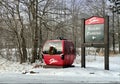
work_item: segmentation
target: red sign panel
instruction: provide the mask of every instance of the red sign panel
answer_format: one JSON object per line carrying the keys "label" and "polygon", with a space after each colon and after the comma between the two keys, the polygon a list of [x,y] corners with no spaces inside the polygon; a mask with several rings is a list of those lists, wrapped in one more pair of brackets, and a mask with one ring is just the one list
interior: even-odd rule
{"label": "red sign panel", "polygon": [[104,18],[98,17],[94,17],[96,16],[92,17],[86,20],[85,23],[85,24],[89,25],[90,24],[104,24]]}

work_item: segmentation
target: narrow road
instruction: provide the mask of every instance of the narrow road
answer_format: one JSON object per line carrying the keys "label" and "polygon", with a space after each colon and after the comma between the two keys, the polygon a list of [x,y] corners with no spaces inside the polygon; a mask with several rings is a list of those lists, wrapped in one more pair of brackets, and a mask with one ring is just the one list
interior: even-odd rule
{"label": "narrow road", "polygon": [[49,75],[45,75],[38,73],[40,74],[35,73],[37,74],[29,74],[13,73],[0,73],[0,83],[9,83],[13,84],[14,82],[14,84],[23,83],[28,83],[26,84],[31,83],[31,84],[38,83],[51,84],[55,83],[53,84],[61,83],[59,84],[66,83],[74,84],[77,83],[82,83],[80,84],[87,83],[85,84],[90,83],[108,83],[115,84],[119,84],[120,82],[118,78],[114,78],[114,81],[111,80],[110,82],[110,80],[111,76],[110,78],[108,77],[104,79],[104,78],[97,76],[99,77],[94,77],[94,75],[90,77],[90,76],[88,77],[84,76],[86,77],[82,76],[67,76],[63,75],[65,76],[59,75],[51,75],[47,76]]}

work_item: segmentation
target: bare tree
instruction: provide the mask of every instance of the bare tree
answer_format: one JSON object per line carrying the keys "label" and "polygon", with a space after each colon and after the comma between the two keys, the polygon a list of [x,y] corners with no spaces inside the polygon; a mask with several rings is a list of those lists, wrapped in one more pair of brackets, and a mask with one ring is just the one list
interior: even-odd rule
{"label": "bare tree", "polygon": [[5,10],[6,10],[6,14],[4,11],[3,13],[5,13],[5,15],[2,15],[2,17],[7,26],[6,27],[8,26],[8,31],[10,29],[14,34],[16,36],[18,49],[19,49],[20,57],[20,63],[26,62],[27,58],[27,54],[26,47],[25,39],[23,33],[23,31],[24,27],[22,18],[20,14],[20,10],[19,12],[20,8],[19,7],[20,3],[19,5],[19,0],[17,1],[17,5],[15,2],[7,1],[9,2],[5,1],[2,1],[1,3]]}
{"label": "bare tree", "polygon": [[[112,16],[109,12],[109,10],[108,10],[106,0],[4,0],[0,1],[0,10],[1,8],[0,15],[0,23],[2,24],[3,21],[5,26],[0,26],[1,31],[3,28],[7,33],[8,31],[12,33],[12,36],[9,35],[10,38],[11,36],[14,40],[13,42],[11,41],[15,47],[19,50],[19,53],[20,63],[26,62],[30,57],[32,63],[33,63],[37,60],[35,59],[42,59],[41,53],[43,44],[46,40],[50,39],[54,39],[60,36],[64,37],[67,39],[73,40],[75,47],[80,47],[81,37],[81,21],[80,23],[81,18],[87,18],[94,15],[96,16],[100,16],[102,17],[108,14],[108,13]],[[117,28],[116,24],[117,25],[119,25],[119,24],[117,19],[115,15],[115,28]],[[4,39],[6,38],[1,38],[3,42],[5,40],[7,44],[7,41]],[[112,29],[112,28],[110,25],[110,33]],[[1,36],[4,34],[0,34]],[[112,20],[109,21],[112,22]],[[29,50],[29,52],[26,51]],[[112,18],[111,16],[110,19]]]}
{"label": "bare tree", "polygon": [[16,4],[16,8],[18,15],[21,26],[20,36],[21,38],[21,46],[22,50],[21,63],[28,61],[27,60],[27,56],[26,43],[24,36],[24,31],[25,27],[23,23],[23,19],[20,14],[20,7],[19,9],[20,5],[20,0],[18,0]]}

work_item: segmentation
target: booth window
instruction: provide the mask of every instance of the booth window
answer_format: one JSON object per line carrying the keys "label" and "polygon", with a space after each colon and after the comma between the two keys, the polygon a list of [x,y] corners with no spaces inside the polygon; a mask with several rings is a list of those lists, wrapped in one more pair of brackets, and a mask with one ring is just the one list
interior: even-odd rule
{"label": "booth window", "polygon": [[43,54],[61,54],[62,52],[62,42],[60,41],[51,41],[49,42],[48,40],[47,44],[46,42],[43,48]]}

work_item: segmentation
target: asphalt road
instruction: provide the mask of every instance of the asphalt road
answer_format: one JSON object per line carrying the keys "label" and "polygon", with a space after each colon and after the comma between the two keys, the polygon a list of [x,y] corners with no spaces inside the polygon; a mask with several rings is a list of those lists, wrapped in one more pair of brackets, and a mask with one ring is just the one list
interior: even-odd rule
{"label": "asphalt road", "polygon": [[97,77],[97,78],[93,76],[89,77],[75,76],[67,76],[63,75],[65,76],[55,75],[48,75],[50,76],[46,75],[40,75],[40,73],[38,74],[36,73],[30,74],[14,73],[0,73],[0,84],[4,83],[11,84],[9,83],[14,84],[18,84],[20,83],[31,84],[29,83],[34,84],[38,83],[41,84],[55,84],[59,83],[61,84],[65,83],[63,84],[67,83],[72,84],[77,84],[75,83],[80,84],[78,83],[83,84],[87,84],[92,83],[90,84],[96,83],[94,84],[99,83],[119,84],[120,82],[120,81],[111,81],[107,80],[110,78],[106,79],[104,79],[100,77]]}

